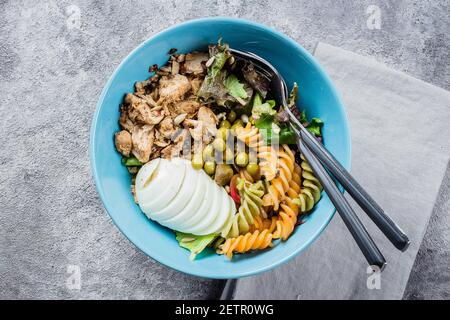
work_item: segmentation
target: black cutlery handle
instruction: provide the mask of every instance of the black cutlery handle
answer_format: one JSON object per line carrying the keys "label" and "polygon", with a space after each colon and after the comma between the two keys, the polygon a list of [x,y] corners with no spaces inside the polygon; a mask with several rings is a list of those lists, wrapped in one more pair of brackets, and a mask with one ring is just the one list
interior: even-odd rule
{"label": "black cutlery handle", "polygon": [[384,211],[375,201],[351,175],[325,148],[307,129],[302,126],[300,132],[302,140],[305,144],[315,155],[365,212],[383,233],[397,249],[404,251],[408,248],[410,241],[408,237],[400,228]]}
{"label": "black cutlery handle", "polygon": [[328,195],[331,201],[337,210],[368,262],[370,266],[378,266],[382,271],[386,264],[386,261],[382,254],[353,210],[330,176],[320,162],[304,143],[298,138],[298,144],[300,151],[304,156],[306,160],[311,167],[315,175],[322,185],[325,191]]}

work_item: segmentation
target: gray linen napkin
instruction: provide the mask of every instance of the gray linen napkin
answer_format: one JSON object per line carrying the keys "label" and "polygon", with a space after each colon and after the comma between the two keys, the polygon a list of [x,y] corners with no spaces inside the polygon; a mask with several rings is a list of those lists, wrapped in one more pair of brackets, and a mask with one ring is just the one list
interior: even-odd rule
{"label": "gray linen napkin", "polygon": [[[358,207],[356,211],[388,261],[387,268],[380,274],[380,286],[377,290],[377,279],[368,274],[367,263],[337,213],[320,238],[308,249],[292,261],[264,274],[227,283],[226,289],[234,288],[234,298],[239,299],[401,299],[415,258],[425,231],[450,156],[450,93],[444,90],[391,69],[371,59],[320,42],[316,49],[315,56],[331,77],[341,94],[349,116],[352,138],[352,172],[355,177],[393,218],[409,236],[412,242],[410,248],[404,253],[397,251]],[[230,296],[230,292],[224,292],[224,296]],[[356,209],[355,202],[350,202]]]}

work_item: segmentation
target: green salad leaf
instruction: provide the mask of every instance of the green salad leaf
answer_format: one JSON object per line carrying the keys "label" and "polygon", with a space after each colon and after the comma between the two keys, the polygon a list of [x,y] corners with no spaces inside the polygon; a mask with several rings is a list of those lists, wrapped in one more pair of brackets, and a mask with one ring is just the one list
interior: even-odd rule
{"label": "green salad leaf", "polygon": [[302,122],[302,124],[307,122],[306,114],[305,111],[301,111],[303,112],[300,112],[300,118],[299,120],[301,124]]}
{"label": "green salad leaf", "polygon": [[323,122],[321,119],[317,118],[312,118],[310,123],[306,127],[308,131],[317,136],[321,136],[321,127],[323,126]]}
{"label": "green salad leaf", "polygon": [[137,158],[133,157],[123,157],[122,160],[122,164],[128,167],[138,166],[142,166],[143,164]]}
{"label": "green salad leaf", "polygon": [[186,249],[190,250],[191,254],[190,256],[190,260],[194,260],[196,256],[204,250],[217,236],[216,234],[212,234],[200,236],[189,234],[179,232],[175,232],[176,234],[176,239],[179,243],[180,246]]}
{"label": "green salad leaf", "polygon": [[276,125],[280,127],[280,131],[277,135],[273,130],[272,124],[276,122],[274,122],[274,115],[265,114],[262,117],[255,121],[255,126],[260,129],[261,129],[261,133],[263,137],[265,144],[268,145],[277,140],[279,144],[295,144],[296,142],[295,137],[295,133],[288,127],[284,124]]}
{"label": "green salad leaf", "polygon": [[218,75],[224,66],[227,60],[232,56],[230,52],[229,53],[229,48],[227,44],[223,44],[221,43],[221,39],[219,39],[217,46],[214,47],[212,52],[211,53],[213,54],[214,60],[212,64],[208,69],[208,74],[206,80],[210,82],[211,81]]}
{"label": "green salad leaf", "polygon": [[290,93],[288,101],[289,108],[290,107],[294,105],[295,105],[298,94],[298,86],[296,82],[294,82],[293,88]]}
{"label": "green salad leaf", "polygon": [[276,110],[274,110],[274,108],[276,104],[275,100],[266,100],[264,103],[261,96],[258,92],[256,92],[253,99],[252,114],[252,115],[254,119],[258,119],[262,116],[264,115],[268,115],[272,116],[276,114]]}
{"label": "green salad leaf", "polygon": [[252,116],[256,119],[260,118],[263,115],[268,115],[272,116],[276,114],[277,113],[275,109],[274,110],[275,105],[275,101],[273,100],[267,100],[267,101],[263,103],[258,105],[254,105],[252,109]]}
{"label": "green salad leaf", "polygon": [[263,99],[259,93],[257,92],[256,92],[253,98],[253,104],[252,102],[253,107],[263,104]]}
{"label": "green salad leaf", "polygon": [[244,84],[240,82],[238,78],[233,74],[231,74],[224,80],[224,85],[227,90],[229,94],[238,100],[240,99],[244,99],[248,98],[247,92],[244,88]]}

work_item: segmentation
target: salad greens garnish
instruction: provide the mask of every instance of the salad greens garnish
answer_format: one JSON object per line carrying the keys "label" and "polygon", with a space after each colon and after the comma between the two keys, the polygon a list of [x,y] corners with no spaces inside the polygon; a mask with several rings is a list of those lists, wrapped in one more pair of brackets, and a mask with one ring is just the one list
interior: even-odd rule
{"label": "salad greens garnish", "polygon": [[208,69],[207,75],[205,81],[211,82],[220,72],[229,58],[233,55],[229,52],[229,48],[228,44],[222,44],[220,38],[217,45],[218,46],[210,46],[210,55],[213,60],[212,64]]}
{"label": "salad greens garnish", "polygon": [[316,136],[321,136],[321,128],[323,124],[323,121],[319,118],[312,118],[310,123],[306,126],[307,130],[314,134]]}
{"label": "salad greens garnish", "polygon": [[244,88],[244,84],[240,82],[238,78],[233,74],[231,74],[224,80],[224,85],[230,95],[237,99],[241,104],[245,104],[245,101],[241,99],[247,99],[248,97],[246,90]]}
{"label": "salad greens garnish", "polygon": [[179,243],[180,246],[186,249],[190,250],[191,254],[190,256],[190,260],[194,260],[196,256],[204,250],[217,236],[217,234],[212,234],[200,236],[196,235],[183,233],[179,232],[175,232],[176,234],[176,239]]}
{"label": "salad greens garnish", "polygon": [[123,157],[122,160],[122,164],[128,167],[138,166],[142,166],[143,164],[137,158],[133,157]]}

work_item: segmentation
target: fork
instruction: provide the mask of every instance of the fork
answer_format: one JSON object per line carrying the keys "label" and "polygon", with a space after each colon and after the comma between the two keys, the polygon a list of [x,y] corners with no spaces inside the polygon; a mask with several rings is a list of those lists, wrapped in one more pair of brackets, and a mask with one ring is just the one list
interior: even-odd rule
{"label": "fork", "polygon": [[407,236],[400,228],[383,210],[376,202],[351,175],[335,158],[300,122],[296,115],[297,109],[290,109],[287,102],[288,91],[285,81],[277,70],[266,60],[255,54],[234,49],[229,50],[236,58],[251,62],[257,68],[260,73],[270,81],[275,96],[289,117],[289,126],[296,135],[298,148],[312,168],[318,179],[335,207],[370,265],[379,267],[382,271],[386,265],[385,259],[364,226],[327,171],[328,170],[332,175],[343,187],[397,249],[404,251],[408,248],[410,241]]}

